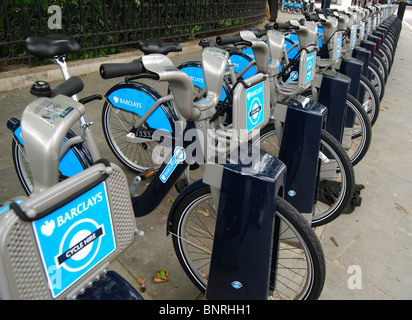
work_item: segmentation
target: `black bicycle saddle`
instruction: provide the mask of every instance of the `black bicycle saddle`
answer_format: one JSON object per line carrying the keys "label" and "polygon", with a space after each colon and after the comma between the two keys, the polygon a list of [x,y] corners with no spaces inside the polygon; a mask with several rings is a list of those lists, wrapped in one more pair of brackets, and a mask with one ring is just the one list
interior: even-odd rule
{"label": "black bicycle saddle", "polygon": [[30,37],[26,39],[25,45],[27,52],[39,58],[53,58],[57,56],[79,51],[80,50],[80,46],[77,41],[74,40],[65,35],[61,34],[51,34],[46,36],[36,37]]}
{"label": "black bicycle saddle", "polygon": [[182,46],[178,43],[167,43],[160,39],[153,39],[155,40],[150,40],[140,41],[139,43],[139,47],[141,51],[145,54],[148,54],[157,53],[166,55],[171,52],[178,52],[182,51]]}

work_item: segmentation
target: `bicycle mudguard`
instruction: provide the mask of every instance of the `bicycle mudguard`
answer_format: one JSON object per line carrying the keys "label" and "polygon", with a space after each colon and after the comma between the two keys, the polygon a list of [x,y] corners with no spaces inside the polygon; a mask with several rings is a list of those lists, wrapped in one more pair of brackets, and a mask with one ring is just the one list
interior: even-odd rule
{"label": "bicycle mudguard", "polygon": [[[70,177],[78,173],[91,166],[93,162],[89,151],[84,144],[78,144],[71,147],[66,153],[60,161],[59,166],[59,171],[62,176],[66,177]],[[20,145],[24,146],[22,138],[21,131],[20,123],[14,127],[13,135],[13,139]],[[65,137],[65,141],[77,135],[71,130],[70,130]]]}
{"label": "bicycle mudguard", "polygon": [[298,36],[295,34],[288,34],[286,35],[285,36],[285,44],[289,60],[290,59],[292,59],[296,57],[299,51],[300,46]]}
{"label": "bicycle mudguard", "polygon": [[[255,60],[254,54],[252,48],[248,47],[248,48],[243,49],[241,54],[235,53],[234,53],[230,55],[230,59],[233,65],[235,73],[239,73],[245,69],[249,63],[253,60]],[[256,74],[257,73],[257,69],[256,65],[254,65],[250,67],[242,74],[242,79],[246,79]]]}
{"label": "bicycle mudguard", "polygon": [[[206,87],[203,70],[202,67],[202,63],[199,61],[190,61],[182,64],[178,66],[178,69],[184,72],[189,75],[193,83],[194,87],[201,88],[199,89],[204,90]],[[228,92],[229,94],[230,89],[226,81],[224,81],[220,96],[219,101],[223,101],[226,99]]]}
{"label": "bicycle mudguard", "polygon": [[[0,284],[2,299],[74,299],[94,283],[96,288],[101,280],[107,281],[104,276],[108,267],[134,240],[136,225],[126,177],[122,170],[116,165],[104,160],[68,179],[18,203],[13,201],[8,207],[0,211]],[[126,292],[132,288],[126,287]],[[120,280],[119,285],[124,286]]]}
{"label": "bicycle mudguard", "polygon": [[[300,48],[299,39],[297,35],[298,34],[291,33],[286,35],[285,36],[285,44],[288,55],[288,58],[291,59],[295,58],[298,53]],[[318,40],[318,44],[319,48],[322,48],[323,44],[322,45],[322,40],[324,37],[323,28],[320,26],[318,26],[318,37],[317,35]]]}
{"label": "bicycle mudguard", "polygon": [[[105,95],[106,99],[116,108],[137,114],[139,117],[143,116],[156,101],[162,97],[161,94],[149,86],[138,82],[131,81],[127,82],[122,82],[112,87]],[[173,132],[174,122],[178,120],[177,116],[172,106],[169,102],[165,102],[158,107],[147,119],[146,122],[151,129],[164,130],[171,133]]]}

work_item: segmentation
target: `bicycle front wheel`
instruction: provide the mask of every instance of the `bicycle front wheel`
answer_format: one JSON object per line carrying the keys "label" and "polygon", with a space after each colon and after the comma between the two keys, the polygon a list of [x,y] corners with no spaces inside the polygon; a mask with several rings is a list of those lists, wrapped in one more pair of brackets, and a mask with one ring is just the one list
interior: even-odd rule
{"label": "bicycle front wheel", "polygon": [[380,102],[379,97],[374,87],[370,81],[366,77],[362,75],[360,79],[360,91],[362,89],[363,99],[360,101],[364,109],[367,114],[372,127],[377,120],[380,110]]}
{"label": "bicycle front wheel", "polygon": [[385,89],[385,83],[382,75],[377,67],[373,64],[369,64],[368,67],[368,71],[370,72],[371,78],[370,76],[370,81],[375,89],[379,97],[379,101],[382,101],[384,95]]}
{"label": "bicycle front wheel", "polygon": [[346,102],[346,114],[347,120],[348,122],[350,117],[353,120],[353,124],[348,127],[344,127],[344,131],[343,135],[342,144],[348,154],[353,166],[360,162],[366,154],[370,145],[372,137],[372,130],[369,118],[359,101],[352,96],[348,94]]}
{"label": "bicycle front wheel", "polygon": [[[295,299],[302,300],[317,299],[322,291],[325,279],[325,264],[323,252],[319,241],[316,235],[304,218],[289,204],[283,198],[277,198],[275,222],[281,224],[280,228],[281,232],[275,240],[279,239],[276,261],[269,270],[273,284],[268,287],[268,299],[286,300]],[[189,278],[204,293],[207,286],[217,214],[212,195],[209,186],[203,186],[188,194],[177,207],[172,221],[171,230],[173,237],[173,245],[180,263]]]}
{"label": "bicycle front wheel", "polygon": [[[102,124],[104,135],[112,152],[121,163],[133,172],[138,173],[148,170],[152,170],[157,171],[164,157],[168,155],[169,150],[157,148],[159,142],[149,139],[151,138],[143,139],[139,142],[129,141],[126,136],[132,132],[136,131],[135,125],[140,117],[135,113],[130,112],[115,107],[110,103],[105,101],[102,112]],[[141,129],[148,131],[149,127],[145,122]]]}
{"label": "bicycle front wheel", "polygon": [[[320,163],[319,172],[319,182],[317,185],[317,191],[316,202],[313,210],[312,223],[312,227],[316,227],[330,222],[337,218],[341,214],[352,197],[355,181],[353,167],[347,154],[337,140],[330,134],[323,130],[321,131],[320,151],[323,156],[318,158]],[[278,158],[280,145],[278,141],[276,132],[273,124],[269,124],[261,130],[260,141],[260,147]]]}
{"label": "bicycle front wheel", "polygon": [[[360,162],[366,154],[370,146],[372,134],[372,130],[369,116],[360,102],[350,94],[347,94],[345,105],[344,131],[342,137],[342,144],[353,166]],[[306,91],[301,94],[311,99],[312,96],[310,91]],[[365,91],[364,98],[366,99],[367,94]]]}

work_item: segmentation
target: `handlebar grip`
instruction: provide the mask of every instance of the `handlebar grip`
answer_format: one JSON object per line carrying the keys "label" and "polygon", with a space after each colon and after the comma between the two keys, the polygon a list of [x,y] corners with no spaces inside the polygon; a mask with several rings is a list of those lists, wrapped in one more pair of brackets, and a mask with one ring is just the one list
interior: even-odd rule
{"label": "handlebar grip", "polygon": [[234,44],[242,41],[242,40],[239,34],[235,34],[237,35],[227,36],[220,36],[216,37],[216,43],[219,45],[223,45]]}
{"label": "handlebar grip", "polygon": [[305,18],[307,21],[320,22],[327,22],[324,19],[320,18],[318,14],[316,13],[307,13],[305,12],[304,14]]}
{"label": "handlebar grip", "polygon": [[261,37],[265,35],[266,35],[267,30],[266,29],[250,28],[249,31],[252,31],[255,35],[257,37]]}
{"label": "handlebar grip", "polygon": [[119,77],[132,75],[136,75],[144,72],[144,67],[141,61],[137,60],[133,60],[132,62],[126,63],[112,63],[102,64],[100,67],[100,74],[103,79],[107,79]]}
{"label": "handlebar grip", "polygon": [[60,84],[55,88],[52,91],[51,97],[57,96],[57,95],[61,94],[70,97],[82,91],[84,87],[84,83],[83,82],[79,77],[73,76],[71,77]]}
{"label": "handlebar grip", "polygon": [[297,26],[292,25],[288,20],[288,22],[282,23],[274,23],[273,27],[276,29],[286,29],[286,30],[290,29],[294,29],[298,30],[300,28]]}

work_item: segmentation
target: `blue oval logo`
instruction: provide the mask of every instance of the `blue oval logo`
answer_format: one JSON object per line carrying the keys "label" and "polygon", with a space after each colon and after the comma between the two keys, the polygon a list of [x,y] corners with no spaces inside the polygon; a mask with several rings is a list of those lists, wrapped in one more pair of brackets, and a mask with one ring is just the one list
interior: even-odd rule
{"label": "blue oval logo", "polygon": [[232,287],[236,289],[240,289],[243,285],[242,286],[241,282],[237,281],[235,281],[231,283]]}
{"label": "blue oval logo", "polygon": [[296,194],[297,193],[293,190],[290,190],[288,193],[289,196],[294,197]]}

